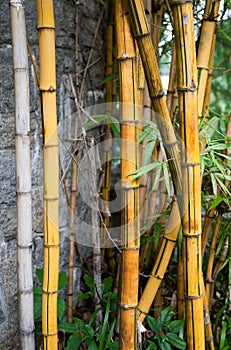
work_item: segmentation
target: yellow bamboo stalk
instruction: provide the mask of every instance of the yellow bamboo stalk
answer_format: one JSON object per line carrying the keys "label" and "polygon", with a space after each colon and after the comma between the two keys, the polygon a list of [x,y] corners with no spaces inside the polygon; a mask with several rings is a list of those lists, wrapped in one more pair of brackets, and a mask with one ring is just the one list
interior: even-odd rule
{"label": "yellow bamboo stalk", "polygon": [[165,147],[167,156],[169,160],[169,164],[175,191],[179,198],[182,192],[181,185],[181,174],[179,154],[177,142],[165,99],[157,61],[153,44],[143,5],[142,0],[128,0],[132,23],[134,37],[135,37],[138,45],[140,54],[142,61],[153,109],[157,114],[156,119],[162,138],[163,143]]}
{"label": "yellow bamboo stalk", "polygon": [[171,1],[172,7],[175,39],[177,54],[177,78],[179,101],[179,116],[181,128],[182,152],[182,156],[183,203],[183,215],[182,219],[183,239],[183,251],[185,294],[185,303],[186,337],[188,349],[193,350],[205,349],[204,332],[203,307],[202,275],[201,250],[201,196],[200,161],[197,110],[197,71],[192,2],[185,2]]}
{"label": "yellow bamboo stalk", "polygon": [[213,233],[211,242],[210,247],[208,264],[207,268],[206,279],[206,292],[209,304],[209,308],[211,305],[210,301],[212,296],[211,293],[211,284],[213,284],[212,274],[213,272],[213,266],[215,253],[218,235],[221,223],[222,215],[222,214],[223,213],[219,212],[217,217],[216,220]]}
{"label": "yellow bamboo stalk", "polygon": [[58,145],[56,107],[56,98],[55,43],[55,29],[53,5],[52,0],[37,0],[38,31],[39,43],[40,67],[40,90],[42,102],[42,111],[44,134],[44,268],[43,287],[42,310],[42,330],[44,342],[44,350],[56,350],[58,346],[57,325],[57,305],[58,283],[59,261],[59,216],[58,211],[59,189],[59,170]]}
{"label": "yellow bamboo stalk", "polygon": [[203,109],[204,102],[207,85],[208,74],[209,68],[209,63],[211,51],[213,44],[214,35],[216,26],[216,20],[218,15],[220,0],[207,0],[204,15],[201,31],[197,59],[198,72],[199,76],[198,95],[198,115],[202,116],[204,112]]}
{"label": "yellow bamboo stalk", "polygon": [[117,0],[115,10],[118,55],[119,73],[121,92],[120,90],[122,104],[121,109],[121,167],[122,189],[122,267],[120,299],[120,338],[119,345],[120,349],[132,350],[136,348],[137,327],[136,316],[136,309],[138,301],[139,244],[139,180],[130,180],[128,176],[131,172],[136,170],[139,166],[138,142],[139,120],[139,116],[136,105],[138,96],[137,85],[136,52],[128,21],[127,13],[121,0]]}
{"label": "yellow bamboo stalk", "polygon": [[138,304],[137,311],[137,315],[140,322],[143,322],[145,318],[148,313],[155,296],[157,292],[166,270],[170,260],[171,256],[176,244],[178,232],[180,227],[180,216],[178,206],[176,201],[174,200],[171,212],[165,233],[163,239],[156,261],[152,270],[148,281],[143,292]]}

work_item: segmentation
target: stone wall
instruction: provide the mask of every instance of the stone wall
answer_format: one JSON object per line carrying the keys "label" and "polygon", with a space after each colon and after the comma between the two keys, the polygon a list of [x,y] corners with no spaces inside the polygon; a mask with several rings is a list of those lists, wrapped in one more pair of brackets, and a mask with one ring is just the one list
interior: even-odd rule
{"label": "stone wall", "polygon": [[[12,61],[12,54],[9,2],[4,0],[1,4],[0,19],[0,74],[1,78],[0,91],[0,349],[19,349],[17,295],[16,250],[16,206],[15,183],[15,155],[14,132],[14,99]],[[76,25],[75,6],[64,0],[54,0],[56,27],[56,58],[57,80],[57,109],[58,121],[62,125],[66,118],[74,112],[75,108],[67,88],[69,85],[68,74],[72,74],[75,79],[75,47]],[[31,145],[33,200],[33,252],[34,268],[42,268],[43,254],[42,197],[42,134],[39,98],[39,93],[31,61],[29,57],[30,83]],[[76,1],[78,7],[79,29],[78,65],[80,82],[92,45],[93,39],[102,8],[97,0]],[[90,67],[87,74],[84,89],[83,100],[90,104],[102,103],[103,93],[99,87],[99,83],[104,77],[105,68],[104,59],[104,25],[102,21],[93,49],[93,53],[90,63],[97,62]],[[68,210],[62,185],[60,187],[60,195],[61,199],[60,206],[61,260],[60,270],[67,271],[68,242]],[[39,67],[36,7],[36,1],[26,1],[26,15],[27,35],[37,67]]]}

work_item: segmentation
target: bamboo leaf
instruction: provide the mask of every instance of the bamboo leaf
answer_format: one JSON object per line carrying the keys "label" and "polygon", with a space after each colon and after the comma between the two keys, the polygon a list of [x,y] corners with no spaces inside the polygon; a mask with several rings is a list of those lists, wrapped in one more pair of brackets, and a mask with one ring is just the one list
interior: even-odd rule
{"label": "bamboo leaf", "polygon": [[109,75],[99,83],[99,86],[101,86],[107,83],[107,82],[112,80],[118,77],[118,73],[116,72],[113,73]]}
{"label": "bamboo leaf", "polygon": [[60,322],[63,317],[65,313],[66,304],[65,303],[64,299],[58,296],[57,305],[58,310],[57,313],[58,319]]}
{"label": "bamboo leaf", "polygon": [[149,164],[142,167],[130,173],[129,175],[131,175],[135,174],[136,175],[132,177],[132,181],[133,180],[137,178],[154,169],[157,167],[162,165],[162,163],[158,162],[154,162],[156,163]]}
{"label": "bamboo leaf", "polygon": [[67,342],[67,348],[65,349],[70,350],[75,350],[79,349],[79,347],[82,343],[82,338],[81,334],[77,333],[78,334],[74,334],[70,336]]}
{"label": "bamboo leaf", "polygon": [[106,339],[106,333],[108,325],[108,321],[110,312],[110,299],[108,299],[107,303],[106,310],[105,314],[102,328],[100,338],[99,350],[104,350],[104,343]]}
{"label": "bamboo leaf", "polygon": [[209,210],[210,210],[217,207],[223,200],[223,197],[219,196],[217,196],[212,202],[209,208]]}
{"label": "bamboo leaf", "polygon": [[167,163],[164,162],[163,165],[163,172],[165,181],[165,185],[169,196],[170,198],[170,182],[168,170]]}
{"label": "bamboo leaf", "polygon": [[224,323],[223,323],[221,332],[220,341],[219,349],[222,350],[225,344],[226,334],[227,327],[227,323],[225,320]]}
{"label": "bamboo leaf", "polygon": [[111,128],[115,135],[115,136],[120,137],[120,124],[118,120],[112,116],[109,116],[109,123]]}
{"label": "bamboo leaf", "polygon": [[36,269],[36,275],[38,279],[41,284],[43,283],[43,270],[41,269]]}
{"label": "bamboo leaf", "polygon": [[174,333],[169,333],[166,335],[169,342],[170,343],[178,349],[182,349],[184,350],[186,348],[186,344],[184,340],[179,337],[179,336]]}
{"label": "bamboo leaf", "polygon": [[155,177],[154,182],[152,187],[152,191],[154,190],[160,179],[160,178],[162,171],[162,166],[160,166],[160,167],[156,169]]}
{"label": "bamboo leaf", "polygon": [[217,197],[217,182],[215,177],[213,173],[210,174],[210,175],[212,183],[213,192]]}
{"label": "bamboo leaf", "polygon": [[67,282],[67,276],[65,272],[63,271],[59,273],[58,289],[60,290],[64,288]]}

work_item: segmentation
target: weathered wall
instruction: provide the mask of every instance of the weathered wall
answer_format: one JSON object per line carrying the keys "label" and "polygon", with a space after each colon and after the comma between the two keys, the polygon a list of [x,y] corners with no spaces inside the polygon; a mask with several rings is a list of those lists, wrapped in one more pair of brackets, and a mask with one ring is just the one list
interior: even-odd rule
{"label": "weathered wall", "polygon": [[[0,7],[0,74],[1,78],[0,91],[0,349],[19,349],[18,332],[18,315],[16,294],[17,290],[16,255],[16,211],[15,178],[14,121],[14,101],[10,20],[9,1],[2,1]],[[64,0],[54,0],[56,27],[57,107],[58,120],[62,124],[67,116],[73,113],[74,105],[65,86],[68,82],[68,74],[72,73],[75,78],[75,7]],[[43,252],[42,199],[42,134],[37,83],[30,59],[29,58],[30,82],[31,140],[33,199],[33,251],[34,267],[42,268]],[[79,77],[81,82],[82,71],[85,67],[99,17],[102,10],[98,1],[78,1],[79,21]],[[91,62],[98,61],[88,71],[84,92],[84,100],[91,104],[102,102],[103,94],[98,88],[100,80],[104,77],[103,39],[104,33],[104,27],[102,23],[94,47]],[[37,33],[36,24],[36,1],[26,1],[26,14],[27,34],[35,61],[39,66]],[[61,185],[60,189],[61,201],[60,219],[61,245],[61,270],[67,271],[67,260],[68,240],[67,236],[68,212],[63,189]]]}

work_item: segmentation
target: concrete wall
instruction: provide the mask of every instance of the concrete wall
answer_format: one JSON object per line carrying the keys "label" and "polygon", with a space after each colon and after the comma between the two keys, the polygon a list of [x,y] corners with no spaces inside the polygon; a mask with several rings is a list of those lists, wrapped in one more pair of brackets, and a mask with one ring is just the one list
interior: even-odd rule
{"label": "concrete wall", "polygon": [[[3,0],[0,6],[0,138],[0,349],[19,349],[18,330],[18,314],[16,293],[17,289],[16,256],[16,206],[15,183],[15,155],[14,132],[14,100],[10,20],[9,1]],[[65,122],[65,118],[72,114],[75,109],[74,104],[65,86],[68,82],[68,73],[75,75],[75,6],[64,0],[54,0],[56,27],[56,52],[57,84],[57,111],[59,123]],[[42,269],[43,253],[42,186],[42,132],[38,89],[32,65],[29,58],[30,81],[31,143],[33,198],[33,248],[34,270],[37,266]],[[79,21],[79,76],[80,80],[92,45],[92,41],[100,14],[102,10],[98,1],[78,1]],[[105,70],[104,59],[104,26],[102,22],[93,50],[93,55],[91,62],[98,60],[89,70],[84,91],[84,99],[89,104],[102,102],[103,93],[99,88],[99,82],[103,79]],[[26,13],[27,35],[37,67],[39,65],[38,50],[36,6],[36,1],[26,1]],[[61,263],[60,270],[67,271],[68,240],[67,236],[68,230],[68,211],[62,185],[60,189],[61,203],[60,207],[61,257]]]}

